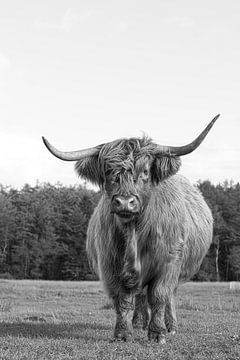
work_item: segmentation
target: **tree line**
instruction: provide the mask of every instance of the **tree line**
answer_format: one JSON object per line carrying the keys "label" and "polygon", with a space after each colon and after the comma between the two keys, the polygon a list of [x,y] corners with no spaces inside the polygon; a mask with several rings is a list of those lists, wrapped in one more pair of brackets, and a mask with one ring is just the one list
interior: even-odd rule
{"label": "tree line", "polygon": [[[52,185],[48,183],[34,186],[26,185],[20,190],[9,187],[0,186],[0,278],[67,280],[84,280],[97,279],[89,267],[85,250],[86,234],[89,219],[99,199],[100,194],[88,189],[84,186],[64,186],[60,184]],[[194,276],[194,280],[205,281],[221,281],[240,280],[240,184],[226,181],[224,184],[214,185],[209,181],[199,181],[197,186],[203,194],[212,211],[214,219],[214,226],[213,241],[198,273]]]}

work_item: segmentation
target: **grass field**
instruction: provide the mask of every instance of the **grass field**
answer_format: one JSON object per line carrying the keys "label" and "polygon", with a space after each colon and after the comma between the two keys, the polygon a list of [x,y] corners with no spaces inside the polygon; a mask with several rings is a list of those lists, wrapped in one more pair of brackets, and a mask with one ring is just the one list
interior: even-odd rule
{"label": "grass field", "polygon": [[146,332],[139,330],[135,331],[133,338],[130,342],[111,342],[115,317],[113,309],[98,282],[69,282],[23,281],[0,280],[1,291],[0,300],[0,359],[8,360],[23,359],[29,360],[42,359],[65,359],[164,359],[175,360],[182,359],[186,360],[199,359],[222,359],[235,360],[240,359],[240,290],[238,286],[231,287],[226,283],[191,283],[183,285],[178,292],[177,304],[179,328],[179,333],[173,337],[168,336],[166,345],[162,346],[156,343],[148,342]]}

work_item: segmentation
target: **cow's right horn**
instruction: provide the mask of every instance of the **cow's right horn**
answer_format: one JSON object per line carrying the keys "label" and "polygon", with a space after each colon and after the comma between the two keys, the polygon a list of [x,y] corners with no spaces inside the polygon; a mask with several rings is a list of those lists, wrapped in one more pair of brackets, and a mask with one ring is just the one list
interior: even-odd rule
{"label": "cow's right horn", "polygon": [[42,138],[44,143],[47,148],[53,155],[62,160],[69,161],[75,161],[94,155],[98,153],[101,147],[101,146],[91,148],[75,151],[68,151],[70,152],[61,151],[57,149],[49,143],[47,139],[43,137]]}

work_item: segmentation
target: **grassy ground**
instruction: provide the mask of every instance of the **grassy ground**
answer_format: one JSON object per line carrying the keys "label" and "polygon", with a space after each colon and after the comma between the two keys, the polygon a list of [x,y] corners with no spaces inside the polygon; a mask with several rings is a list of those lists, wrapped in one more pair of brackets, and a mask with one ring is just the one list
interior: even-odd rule
{"label": "grassy ground", "polygon": [[141,330],[135,331],[133,340],[127,343],[111,342],[115,317],[114,312],[99,283],[95,282],[58,282],[36,281],[16,281],[0,280],[0,359],[11,360],[19,359],[34,360],[52,359],[57,360],[78,359],[167,359],[171,360],[220,359],[236,360],[240,358],[240,291],[237,287],[230,289],[229,284],[223,283],[191,283],[183,285],[179,290],[177,301],[177,305],[179,324],[179,333],[173,337],[169,336],[166,345],[162,346],[158,344],[148,342],[146,333]]}

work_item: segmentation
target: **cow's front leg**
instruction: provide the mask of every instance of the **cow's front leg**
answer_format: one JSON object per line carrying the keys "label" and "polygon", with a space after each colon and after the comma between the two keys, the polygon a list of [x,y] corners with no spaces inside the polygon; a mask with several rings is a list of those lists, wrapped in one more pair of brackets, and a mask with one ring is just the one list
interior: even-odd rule
{"label": "cow's front leg", "polygon": [[174,293],[176,290],[178,281],[179,273],[179,267],[178,263],[173,262],[166,265],[162,270],[162,277],[159,279],[155,279],[149,284],[148,289],[148,296],[149,304],[151,308],[151,319],[149,325],[148,332],[148,336],[150,340],[154,340],[163,343],[167,342],[165,339],[167,330],[170,331],[176,331],[177,327],[177,323],[174,302]]}
{"label": "cow's front leg", "polygon": [[166,302],[165,313],[165,322],[168,332],[175,336],[176,333],[178,328],[176,314],[175,303],[174,299],[174,295],[170,296],[172,297],[167,298]]}
{"label": "cow's front leg", "polygon": [[132,324],[132,320],[134,308],[134,296],[130,294],[119,294],[113,298],[113,301],[116,313],[116,323],[114,331],[114,339],[117,340],[122,340],[126,341],[130,338],[131,338],[133,330]]}

